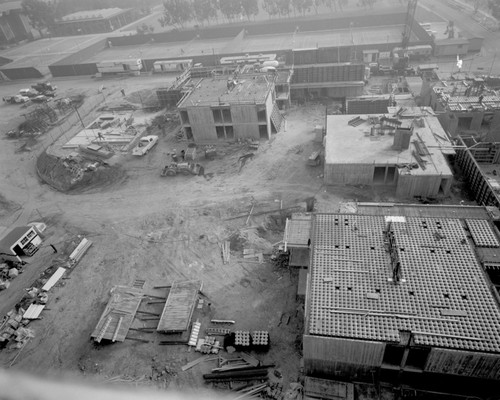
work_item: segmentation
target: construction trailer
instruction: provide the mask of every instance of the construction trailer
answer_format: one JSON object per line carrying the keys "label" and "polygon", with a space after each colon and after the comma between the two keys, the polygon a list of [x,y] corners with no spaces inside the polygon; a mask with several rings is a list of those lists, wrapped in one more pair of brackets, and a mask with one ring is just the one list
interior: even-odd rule
{"label": "construction trailer", "polygon": [[219,61],[220,65],[243,64],[252,64],[257,63],[261,64],[265,62],[271,62],[276,61],[277,55],[273,53],[265,54],[260,53],[258,54],[250,54],[240,55],[221,57]]}
{"label": "construction trailer", "polygon": [[282,116],[276,103],[275,82],[277,75],[273,73],[255,73],[227,76],[221,76],[209,78],[201,78],[179,102],[177,108],[183,130],[188,140],[196,142],[202,142],[231,141],[241,139],[270,139],[271,134],[279,131],[282,123]]}
{"label": "construction trailer", "polygon": [[98,72],[103,75],[117,75],[122,74],[139,75],[143,67],[141,59],[126,59],[122,60],[107,60],[96,63]]}
{"label": "construction trailer", "polygon": [[463,395],[497,394],[500,377],[500,313],[498,291],[500,256],[500,246],[498,226],[500,213],[498,209],[473,206],[428,206],[388,203],[357,203],[354,213],[314,214],[312,223],[311,264],[308,270],[303,343],[304,372],[308,376],[323,378],[374,382],[383,381],[405,386],[414,385],[420,389],[431,388],[435,392],[454,392]]}
{"label": "construction trailer", "polygon": [[21,226],[13,229],[6,234],[0,241],[0,253],[14,256],[18,258],[21,256],[31,256],[38,251],[39,247],[42,242],[42,238],[37,230],[34,226]]}
{"label": "construction trailer", "polygon": [[454,151],[446,134],[442,128],[437,117],[431,114],[432,110],[427,107],[392,108],[389,114],[335,115],[327,115],[325,147],[324,182],[328,185],[361,185],[394,187],[396,197],[403,198],[448,196],[454,176],[446,158],[454,155]]}
{"label": "construction trailer", "polygon": [[153,73],[165,73],[182,72],[187,70],[191,68],[193,64],[193,59],[185,59],[183,60],[163,60],[155,61],[153,65]]}

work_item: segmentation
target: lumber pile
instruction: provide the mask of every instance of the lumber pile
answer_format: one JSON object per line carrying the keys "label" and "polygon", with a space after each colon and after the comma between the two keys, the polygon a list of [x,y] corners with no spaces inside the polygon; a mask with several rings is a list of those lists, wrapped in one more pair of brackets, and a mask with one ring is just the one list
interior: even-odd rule
{"label": "lumber pile", "polygon": [[230,260],[230,242],[228,241],[224,241],[221,245],[221,250],[222,254],[223,264],[228,264]]}
{"label": "lumber pile", "polygon": [[254,259],[256,258],[259,263],[263,263],[265,261],[264,260],[262,252],[256,252],[256,250],[254,249],[243,249],[243,259],[248,260]]}
{"label": "lumber pile", "polygon": [[81,259],[92,245],[91,241],[85,238],[83,238],[79,244],[70,255],[69,258],[70,264],[72,267],[76,265]]}

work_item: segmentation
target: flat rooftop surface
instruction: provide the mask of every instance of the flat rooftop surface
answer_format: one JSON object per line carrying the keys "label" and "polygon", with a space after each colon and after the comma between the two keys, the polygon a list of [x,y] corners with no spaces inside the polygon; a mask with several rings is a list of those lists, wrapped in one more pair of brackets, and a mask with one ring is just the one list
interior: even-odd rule
{"label": "flat rooftop surface", "polygon": [[103,19],[110,18],[116,15],[118,15],[127,10],[119,8],[105,8],[107,9],[102,9],[81,11],[66,15],[61,18],[61,21],[66,22],[71,22],[80,20],[99,19]]}
{"label": "flat rooftop surface", "polygon": [[160,59],[179,58],[188,59],[191,57],[206,54],[220,54],[230,38],[206,40],[193,40],[185,42],[158,43],[129,46],[115,46],[111,48],[107,48],[84,61],[87,63],[98,62],[106,60],[120,60],[130,58],[153,59]]}
{"label": "flat rooftop surface", "polygon": [[[316,214],[312,245],[313,253],[308,301],[309,314],[307,332],[312,335],[351,338],[400,343],[400,330],[411,331],[416,344],[449,348],[493,352],[500,352],[500,309],[491,291],[485,274],[476,258],[474,248],[475,242],[467,237],[466,226],[472,226],[471,222],[459,218],[406,216],[402,214],[396,217],[344,214]],[[392,277],[389,254],[386,249],[383,231],[387,228],[387,218],[394,219],[391,226],[401,266],[401,281],[397,284],[388,280]],[[480,235],[484,238],[498,237],[489,221],[474,220],[475,236]]]}
{"label": "flat rooftop surface", "polygon": [[[105,60],[133,58],[153,59],[186,58],[206,54],[216,54],[257,53],[293,49],[307,49],[320,47],[343,46],[351,46],[351,33],[349,29],[339,29],[337,30],[306,32],[294,34],[292,32],[288,33],[272,35],[250,35],[241,40],[237,40],[230,37],[210,40],[196,39],[184,42],[160,43],[147,44],[140,46],[117,46],[108,48],[89,58],[86,62],[97,62]],[[402,25],[385,26],[364,28],[352,28],[352,35],[355,45],[380,44],[399,42],[401,39]],[[411,41],[419,40],[412,32]]]}
{"label": "flat rooftop surface", "polygon": [[[425,170],[419,167],[408,172],[414,175],[434,175],[438,174],[453,175],[444,156],[438,147],[448,145],[439,138],[448,138],[436,117],[422,111],[421,116],[425,122],[425,127],[414,126],[413,134],[410,139],[410,145],[408,149],[402,151],[393,149],[394,135],[387,134],[382,135],[376,134],[372,136],[370,132],[372,125],[369,121],[369,117],[381,117],[385,115],[382,114],[359,115],[366,121],[356,127],[347,124],[358,115],[327,115],[327,131],[325,149],[325,164],[413,164],[417,161],[412,153],[417,150],[413,142],[422,140],[428,148],[428,155],[420,157],[425,160]],[[400,119],[408,125],[412,119]],[[385,114],[389,118],[394,118],[389,114]]]}
{"label": "flat rooftop surface", "polygon": [[197,106],[218,105],[245,103],[263,104],[271,88],[272,82],[266,78],[265,74],[260,75],[254,75],[246,77],[243,74],[237,81],[236,86],[229,90],[227,77],[203,78],[193,91],[178,105],[178,108]]}
{"label": "flat rooftop surface", "polygon": [[[403,26],[401,25],[394,25],[390,26],[386,26],[359,28],[352,27],[352,40],[350,29],[343,29],[323,31],[305,32],[295,34],[291,33],[272,35],[247,36],[242,40],[236,43],[231,42],[225,50],[227,52],[249,52],[294,49],[308,49],[320,47],[345,46],[350,46],[353,40],[355,45],[380,44],[400,42]],[[415,41],[419,39],[412,33],[410,41]]]}
{"label": "flat rooftop surface", "polygon": [[98,35],[83,35],[75,37],[59,37],[34,41],[23,45],[14,47],[0,52],[1,56],[13,60],[13,62],[3,65],[1,69],[7,69],[25,67],[34,67],[38,69],[47,70],[42,72],[48,72],[48,66],[54,63],[103,39],[103,37]]}

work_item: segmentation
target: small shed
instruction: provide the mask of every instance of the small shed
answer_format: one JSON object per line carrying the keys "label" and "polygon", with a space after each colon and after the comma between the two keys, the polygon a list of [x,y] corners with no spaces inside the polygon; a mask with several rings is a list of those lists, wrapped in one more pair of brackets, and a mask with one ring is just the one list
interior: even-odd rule
{"label": "small shed", "polygon": [[6,254],[19,257],[20,256],[31,256],[38,250],[42,240],[34,226],[21,226],[13,229],[4,236],[0,241],[0,252]]}

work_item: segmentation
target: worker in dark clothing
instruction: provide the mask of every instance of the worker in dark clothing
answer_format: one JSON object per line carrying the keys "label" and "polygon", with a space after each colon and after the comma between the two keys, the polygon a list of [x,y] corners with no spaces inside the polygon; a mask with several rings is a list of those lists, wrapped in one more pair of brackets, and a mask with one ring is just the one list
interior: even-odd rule
{"label": "worker in dark clothing", "polygon": [[185,150],[181,150],[180,156],[182,161],[185,161]]}
{"label": "worker in dark clothing", "polygon": [[50,243],[50,247],[53,249],[54,253],[57,253],[58,252],[55,246],[51,244]]}
{"label": "worker in dark clothing", "polygon": [[307,243],[308,249],[310,247],[311,243],[311,239],[309,238]]}
{"label": "worker in dark clothing", "polygon": [[123,89],[120,90],[123,97],[125,97],[125,89],[121,88]]}

